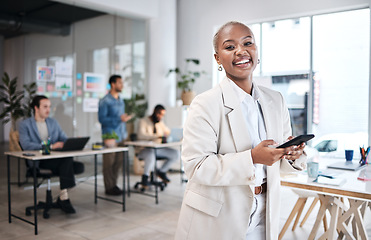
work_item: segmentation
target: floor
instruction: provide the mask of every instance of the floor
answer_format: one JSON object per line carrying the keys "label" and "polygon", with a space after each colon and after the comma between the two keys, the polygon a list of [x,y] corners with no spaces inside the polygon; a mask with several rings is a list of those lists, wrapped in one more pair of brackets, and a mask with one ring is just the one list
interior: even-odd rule
{"label": "floor", "polygon": [[[142,240],[146,239],[157,240],[173,240],[179,214],[185,183],[181,184],[179,172],[170,173],[171,183],[159,196],[159,204],[155,205],[155,199],[139,194],[133,194],[127,200],[127,210],[123,213],[120,205],[110,202],[98,199],[98,204],[94,204],[93,197],[94,193],[93,160],[85,157],[77,159],[85,163],[85,173],[76,176],[79,184],[69,192],[70,199],[78,213],[71,215],[66,215],[58,209],[51,210],[49,219],[42,219],[42,213],[39,213],[39,234],[35,237],[33,226],[12,217],[12,224],[8,224],[8,215],[6,173],[6,162],[3,153],[7,148],[7,144],[0,144],[0,239],[20,239],[24,240],[31,239],[119,239]],[[12,213],[25,217],[24,208],[32,203],[32,188],[30,184],[26,184],[19,187],[12,183]],[[280,228],[283,226],[297,199],[297,195],[287,188],[282,188]],[[298,227],[293,233],[290,227],[282,239],[293,240],[306,239],[315,221],[314,211],[318,211],[318,205],[303,227]],[[16,175],[17,171],[17,161],[11,161],[11,168],[12,182],[17,181]],[[371,214],[369,209],[366,214],[366,223],[368,235],[371,239]],[[58,179],[53,179],[52,190],[54,198],[59,192]],[[101,172],[99,172],[98,193],[104,196],[104,190]],[[38,199],[44,199],[46,186],[42,185],[38,193]],[[130,177],[131,186],[141,178],[133,173]],[[321,226],[317,239],[323,230]],[[310,206],[308,202],[303,212]],[[29,217],[32,222],[34,217]],[[21,172],[25,172],[22,167]]]}

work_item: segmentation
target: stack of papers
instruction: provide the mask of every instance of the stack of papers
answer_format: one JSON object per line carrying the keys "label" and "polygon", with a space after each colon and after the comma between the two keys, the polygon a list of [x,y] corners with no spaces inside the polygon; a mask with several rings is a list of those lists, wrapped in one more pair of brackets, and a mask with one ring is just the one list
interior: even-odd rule
{"label": "stack of papers", "polygon": [[347,179],[338,177],[335,178],[331,178],[319,176],[318,177],[314,182],[316,182],[322,184],[328,185],[339,186],[343,185],[346,181],[346,180]]}

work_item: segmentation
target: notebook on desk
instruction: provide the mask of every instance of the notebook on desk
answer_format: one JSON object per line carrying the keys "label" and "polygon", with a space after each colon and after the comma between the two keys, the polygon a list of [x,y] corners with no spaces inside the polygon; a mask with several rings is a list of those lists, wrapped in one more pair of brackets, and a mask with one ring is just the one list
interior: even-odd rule
{"label": "notebook on desk", "polygon": [[73,138],[68,138],[65,143],[64,142],[63,148],[52,149],[52,151],[76,151],[81,150],[83,149],[90,138],[91,137],[77,137]]}
{"label": "notebook on desk", "polygon": [[351,162],[344,161],[343,162],[339,162],[326,166],[329,168],[345,170],[356,171],[365,167],[367,165],[362,165],[357,162],[354,163],[350,161]]}

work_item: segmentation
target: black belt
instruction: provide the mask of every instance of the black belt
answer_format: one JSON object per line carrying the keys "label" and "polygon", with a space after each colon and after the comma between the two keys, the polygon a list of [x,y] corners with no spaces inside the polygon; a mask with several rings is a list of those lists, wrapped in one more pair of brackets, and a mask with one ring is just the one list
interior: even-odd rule
{"label": "black belt", "polygon": [[264,183],[260,186],[256,186],[255,189],[255,195],[258,195],[266,192],[267,190],[267,182]]}

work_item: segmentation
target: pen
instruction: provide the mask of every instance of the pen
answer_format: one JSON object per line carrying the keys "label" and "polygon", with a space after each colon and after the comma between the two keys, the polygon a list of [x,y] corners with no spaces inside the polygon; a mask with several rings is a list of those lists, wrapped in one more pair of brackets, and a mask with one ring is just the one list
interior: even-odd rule
{"label": "pen", "polygon": [[334,179],[334,177],[329,175],[319,174],[318,176],[326,177],[327,178]]}

